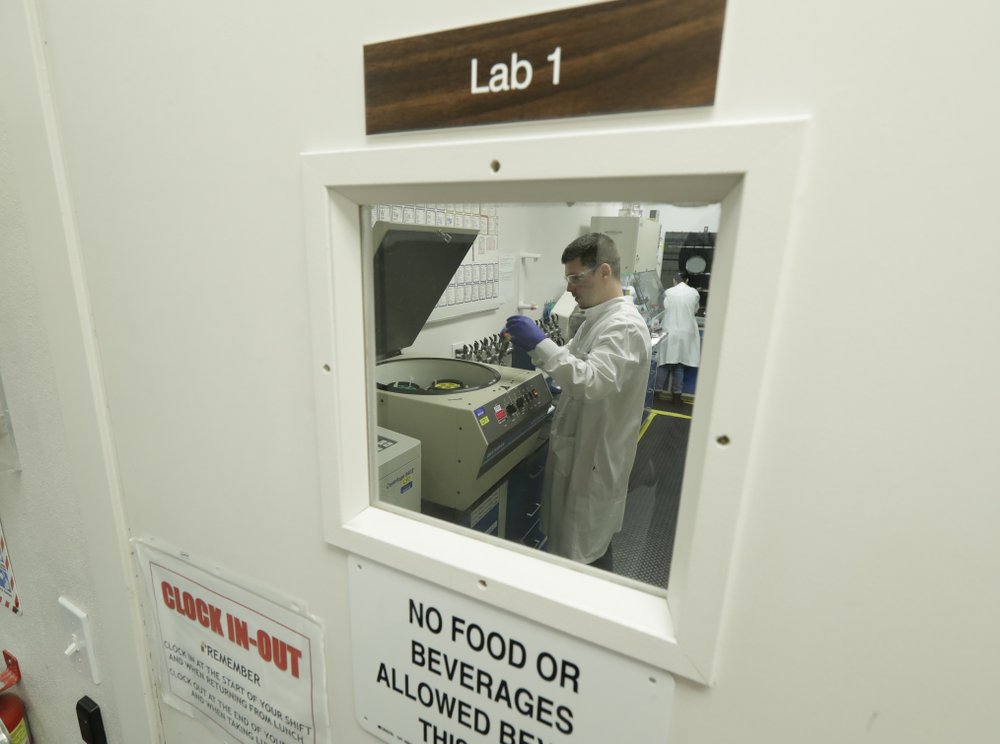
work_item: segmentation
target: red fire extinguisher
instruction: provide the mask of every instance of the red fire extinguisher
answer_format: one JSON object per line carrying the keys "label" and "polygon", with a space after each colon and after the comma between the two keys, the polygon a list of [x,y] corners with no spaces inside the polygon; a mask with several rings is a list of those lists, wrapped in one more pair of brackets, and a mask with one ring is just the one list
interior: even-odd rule
{"label": "red fire extinguisher", "polygon": [[31,744],[31,739],[29,731],[24,703],[17,695],[11,692],[4,692],[19,682],[21,678],[18,661],[9,651],[3,649],[3,657],[7,667],[0,675],[0,695],[0,744]]}

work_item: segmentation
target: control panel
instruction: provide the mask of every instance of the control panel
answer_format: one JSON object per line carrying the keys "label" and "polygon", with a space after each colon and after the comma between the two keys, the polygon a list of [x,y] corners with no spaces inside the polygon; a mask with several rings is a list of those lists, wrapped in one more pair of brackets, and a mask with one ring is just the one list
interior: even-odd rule
{"label": "control panel", "polygon": [[533,419],[537,413],[545,414],[551,402],[551,396],[540,375],[520,384],[473,411],[481,430],[489,443],[508,434],[511,429],[516,428],[524,422]]}
{"label": "control panel", "polygon": [[497,458],[532,434],[546,418],[552,402],[552,396],[540,374],[535,374],[528,380],[516,386],[473,412],[487,445],[483,460],[483,471]]}

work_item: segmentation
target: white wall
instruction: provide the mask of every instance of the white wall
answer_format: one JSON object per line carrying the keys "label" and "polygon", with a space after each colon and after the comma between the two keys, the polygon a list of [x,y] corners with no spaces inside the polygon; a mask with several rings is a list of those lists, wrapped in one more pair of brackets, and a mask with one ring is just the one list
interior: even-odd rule
{"label": "white wall", "polygon": [[719,226],[721,209],[720,205],[689,206],[669,205],[656,205],[652,208],[659,208],[660,213],[658,218],[664,231],[677,232],[700,232],[707,228],[712,232],[716,232]]}
{"label": "white wall", "polygon": [[[94,323],[128,533],[160,537],[301,599],[325,623],[330,710],[338,742],[372,742],[354,722],[345,556],[322,542],[312,403],[299,156],[304,151],[540,133],[593,131],[638,125],[732,121],[805,113],[813,116],[776,326],[760,332],[771,353],[725,617],[717,684],[710,689],[679,682],[670,735],[671,742],[898,742],[985,741],[992,735],[1000,606],[995,588],[1000,549],[994,535],[1000,512],[994,469],[997,353],[993,346],[999,229],[987,219],[995,202],[999,103],[986,82],[1000,60],[994,40],[1000,6],[983,0],[943,7],[850,1],[832,4],[753,0],[729,4],[716,106],[708,109],[365,138],[361,48],[363,43],[562,7],[567,3],[518,0],[499,6],[378,0],[360,7],[319,1],[251,7],[241,3],[67,3],[36,1]],[[58,421],[79,399],[53,399],[51,378],[63,372],[60,337],[51,318],[31,318],[32,292],[50,302],[58,287],[45,246],[27,236],[19,270],[0,278],[5,295],[19,287],[29,298],[3,320],[3,341],[22,337],[15,360],[2,359],[16,422],[37,408],[45,418],[20,439],[25,464],[41,462],[36,493],[72,479],[59,449]],[[48,584],[28,566],[32,537],[58,543],[71,529],[74,506],[60,502],[52,523],[37,510],[2,512],[24,593],[37,595],[87,583],[87,571],[74,559],[72,534],[52,552]],[[203,728],[164,708],[167,742],[206,741]],[[0,163],[0,171],[25,194],[37,173]],[[51,660],[41,689],[79,682]],[[32,69],[7,66],[7,85],[35,85]],[[60,637],[45,625],[23,639],[34,648]],[[54,713],[42,743],[70,740]],[[10,124],[10,149],[31,138],[29,128]],[[36,350],[44,336],[56,340],[52,360]],[[929,284],[926,266],[948,267],[946,277]],[[67,448],[89,452],[74,428]],[[15,0],[4,0],[2,21],[15,16]],[[109,683],[100,694],[125,700]]]}
{"label": "white wall", "polygon": [[5,120],[0,110],[0,319],[0,368],[20,457],[21,472],[10,472],[0,466],[0,515],[21,609],[17,615],[0,605],[0,645],[18,658],[24,682],[14,691],[26,701],[32,732],[39,741],[74,741],[80,736],[74,712],[77,699],[87,694],[101,705],[104,718],[112,730],[118,730],[114,679],[98,687],[76,668],[78,661],[65,658],[63,651],[70,643],[70,635],[63,631],[58,599],[62,594],[88,612],[98,608],[91,578],[93,569],[86,552],[87,536],[82,526],[78,486],[74,481],[58,392],[35,279],[22,208],[12,178],[10,147]]}
{"label": "white wall", "polygon": [[[594,203],[583,204],[523,204],[498,206],[500,230],[500,253],[515,257],[514,285],[509,296],[497,309],[431,323],[420,333],[407,354],[449,356],[454,343],[471,343],[498,332],[510,314],[521,313],[540,319],[546,304],[559,299],[566,290],[560,258],[563,250],[572,240],[590,231],[590,217],[617,215],[622,203]],[[712,231],[718,230],[720,205],[688,206],[649,204],[643,206],[643,212],[647,217],[650,209],[659,210],[660,231],[701,231],[707,226]],[[522,253],[538,255],[539,259],[523,261],[519,258]],[[534,304],[535,308],[517,308],[520,302]]]}
{"label": "white wall", "polygon": [[[457,318],[431,323],[421,332],[407,354],[450,356],[453,342],[470,343],[499,332],[510,315],[520,312],[534,318],[541,318],[545,303],[557,300],[565,290],[565,283],[558,278],[564,274],[560,258],[565,245],[589,230],[590,217],[599,214],[617,214],[618,204],[595,204],[581,205],[552,204],[538,205],[498,205],[497,213],[500,226],[499,242],[501,254],[514,257],[513,281],[508,295],[496,310],[475,313]],[[539,259],[522,262],[519,256],[523,253],[538,255]],[[525,304],[535,304],[537,308],[517,308],[522,299]]]}

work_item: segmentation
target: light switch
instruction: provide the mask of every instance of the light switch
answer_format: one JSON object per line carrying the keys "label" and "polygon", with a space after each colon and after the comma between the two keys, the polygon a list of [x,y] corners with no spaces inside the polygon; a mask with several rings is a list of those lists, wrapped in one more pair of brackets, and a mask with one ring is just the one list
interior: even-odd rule
{"label": "light switch", "polygon": [[87,613],[81,609],[64,596],[60,596],[58,602],[63,609],[64,627],[67,632],[65,654],[72,659],[77,668],[82,674],[89,675],[96,685],[101,681]]}

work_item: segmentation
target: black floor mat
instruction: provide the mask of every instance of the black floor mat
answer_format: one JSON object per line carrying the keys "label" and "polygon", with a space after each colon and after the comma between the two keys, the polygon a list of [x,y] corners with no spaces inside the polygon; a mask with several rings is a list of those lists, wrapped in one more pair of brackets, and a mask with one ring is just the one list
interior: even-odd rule
{"label": "black floor mat", "polygon": [[[622,531],[613,539],[614,573],[665,588],[668,583],[690,424],[690,405],[684,415],[678,416],[655,410],[649,414],[653,417],[640,440],[629,482],[629,492]],[[679,405],[671,405],[670,410],[681,410]]]}

